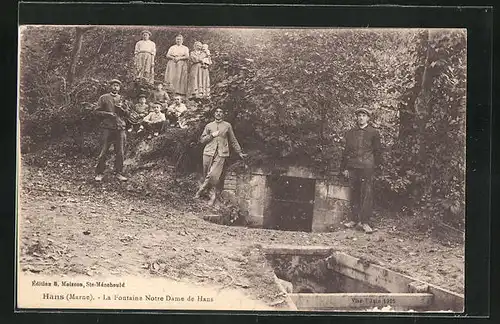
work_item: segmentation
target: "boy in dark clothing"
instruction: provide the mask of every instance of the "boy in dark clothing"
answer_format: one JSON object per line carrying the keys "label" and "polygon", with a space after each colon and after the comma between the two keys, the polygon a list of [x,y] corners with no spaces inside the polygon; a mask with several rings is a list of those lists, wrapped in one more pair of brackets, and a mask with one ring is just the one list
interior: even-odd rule
{"label": "boy in dark clothing", "polygon": [[[151,112],[146,116],[145,116],[143,120],[146,127],[150,132],[151,133],[152,132],[155,137],[159,135],[159,133],[163,131],[166,120],[165,116],[161,111],[161,104],[159,103],[155,103],[153,107],[155,109]],[[152,138],[151,134],[149,134],[148,139]]]}
{"label": "boy in dark clothing", "polygon": [[167,109],[168,103],[170,100],[169,96],[167,92],[163,90],[163,83],[159,82],[158,82],[156,86],[156,89],[151,92],[149,100],[151,105],[151,111],[155,110],[154,109],[154,104],[159,103],[161,104],[161,110],[164,111]]}
{"label": "boy in dark clothing", "polygon": [[122,98],[118,93],[121,86],[121,82],[114,78],[111,82],[111,92],[101,96],[98,101],[95,113],[103,118],[101,125],[103,129],[103,145],[98,158],[98,163],[96,167],[96,181],[102,181],[105,168],[107,153],[111,145],[114,145],[115,155],[115,162],[114,166],[117,178],[122,181],[126,181],[128,179],[122,175],[126,141],[126,134],[125,130],[126,124],[125,120],[129,117],[127,112],[123,108]]}
{"label": "boy in dark clothing", "polygon": [[170,124],[170,126],[176,127],[177,126],[181,128],[186,128],[186,121],[184,117],[185,113],[188,109],[184,103],[182,103],[182,98],[178,95],[174,97],[174,102],[167,108],[166,112],[166,116]]}
{"label": "boy in dark clothing", "polygon": [[341,165],[342,174],[349,180],[351,191],[350,200],[351,198],[352,219],[344,226],[351,227],[356,225],[361,228],[367,233],[374,232],[368,223],[372,215],[373,201],[373,180],[374,170],[381,166],[381,144],[379,132],[372,126],[368,124],[371,114],[370,110],[363,108],[359,108],[355,112],[357,123],[356,127],[348,131],[345,137],[345,147],[342,158]]}
{"label": "boy in dark clothing", "polygon": [[137,132],[141,132],[144,128],[142,124],[144,117],[147,116],[150,111],[150,107],[149,106],[146,102],[146,96],[145,94],[141,94],[140,96],[139,94],[139,101],[134,107],[133,116],[129,119],[129,123],[131,124],[127,132],[131,132],[135,129],[137,129]]}

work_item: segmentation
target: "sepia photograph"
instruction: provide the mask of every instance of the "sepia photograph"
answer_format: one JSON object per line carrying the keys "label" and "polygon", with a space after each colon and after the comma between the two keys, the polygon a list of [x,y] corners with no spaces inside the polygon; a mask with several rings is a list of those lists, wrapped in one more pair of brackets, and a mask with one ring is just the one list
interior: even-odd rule
{"label": "sepia photograph", "polygon": [[17,300],[18,309],[195,310],[297,312],[464,313],[465,273],[467,30],[447,28],[325,28],[75,25],[28,25],[19,25],[18,109]]}

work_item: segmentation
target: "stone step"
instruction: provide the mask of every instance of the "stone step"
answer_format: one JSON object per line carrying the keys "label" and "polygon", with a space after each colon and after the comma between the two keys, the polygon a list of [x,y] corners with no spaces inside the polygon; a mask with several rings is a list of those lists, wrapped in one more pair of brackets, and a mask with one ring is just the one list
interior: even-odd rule
{"label": "stone step", "polygon": [[316,246],[305,246],[283,245],[265,245],[261,247],[265,254],[282,255],[303,255],[320,256],[324,256],[326,257],[331,255],[334,251],[334,247]]}
{"label": "stone step", "polygon": [[367,308],[391,306],[393,308],[425,308],[432,304],[433,299],[433,295],[428,293],[324,293],[320,294],[310,293],[301,293],[297,294],[288,294],[298,309],[317,310],[360,308]]}

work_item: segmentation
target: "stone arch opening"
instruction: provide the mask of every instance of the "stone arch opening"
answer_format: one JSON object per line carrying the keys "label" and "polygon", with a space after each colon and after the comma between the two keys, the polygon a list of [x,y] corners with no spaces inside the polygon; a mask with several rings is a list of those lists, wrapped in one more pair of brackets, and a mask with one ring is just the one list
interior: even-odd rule
{"label": "stone arch opening", "polygon": [[349,208],[349,189],[347,181],[339,174],[334,172],[327,175],[319,175],[304,167],[290,167],[282,169],[254,169],[243,172],[228,172],[224,186],[224,193],[230,202],[238,207],[239,220],[242,226],[257,227],[268,229],[313,232],[328,232],[341,227],[341,221],[346,218]]}
{"label": "stone arch opening", "polygon": [[311,232],[312,228],[314,206],[315,188],[315,179],[287,176],[268,176],[267,179],[270,200],[269,205],[269,219],[265,227],[271,229],[294,231],[300,231]]}

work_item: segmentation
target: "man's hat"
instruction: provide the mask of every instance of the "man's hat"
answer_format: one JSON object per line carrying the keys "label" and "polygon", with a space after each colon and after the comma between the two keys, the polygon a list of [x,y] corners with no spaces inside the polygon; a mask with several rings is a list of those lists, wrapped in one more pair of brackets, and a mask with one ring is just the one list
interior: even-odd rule
{"label": "man's hat", "polygon": [[141,36],[142,35],[145,33],[149,34],[151,36],[152,35],[150,31],[148,30],[144,30],[141,32]]}
{"label": "man's hat", "polygon": [[120,80],[116,79],[112,79],[110,82],[110,85],[117,84],[119,84],[121,86],[122,84]]}
{"label": "man's hat", "polygon": [[369,110],[365,108],[360,108],[356,109],[354,113],[356,114],[354,115],[356,115],[361,112],[365,113],[366,115],[371,116],[372,114],[373,113]]}
{"label": "man's hat", "polygon": [[138,98],[146,98],[147,97],[146,94],[143,93],[139,95]]}

